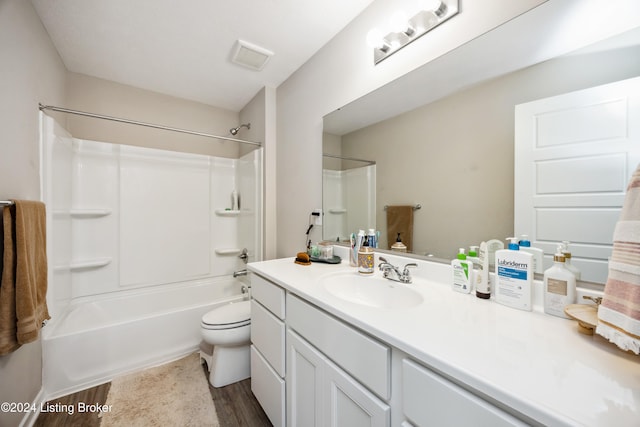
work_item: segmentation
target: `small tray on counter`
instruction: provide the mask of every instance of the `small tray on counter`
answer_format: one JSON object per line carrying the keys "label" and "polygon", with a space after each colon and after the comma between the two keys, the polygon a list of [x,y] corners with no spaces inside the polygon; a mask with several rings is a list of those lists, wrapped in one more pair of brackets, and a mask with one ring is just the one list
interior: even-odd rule
{"label": "small tray on counter", "polygon": [[310,260],[313,262],[325,263],[332,264],[337,264],[341,263],[341,258],[335,255],[331,258],[326,259],[315,257],[310,257]]}

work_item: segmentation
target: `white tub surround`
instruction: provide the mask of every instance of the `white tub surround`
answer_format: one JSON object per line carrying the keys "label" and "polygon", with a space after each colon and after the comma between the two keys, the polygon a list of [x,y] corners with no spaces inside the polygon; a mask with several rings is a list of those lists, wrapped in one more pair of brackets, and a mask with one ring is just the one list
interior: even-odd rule
{"label": "white tub surround", "polygon": [[[341,265],[313,263],[310,267],[294,264],[293,259],[282,259],[248,264],[250,270],[281,288],[287,297],[287,316],[283,317],[287,330],[287,367],[291,362],[289,332],[300,333],[301,326],[295,315],[302,301],[311,312],[328,314],[330,319],[337,319],[390,349],[390,395],[368,386],[364,387],[390,408],[387,425],[398,425],[407,419],[417,426],[422,422],[413,410],[420,406],[436,405],[454,418],[468,406],[458,406],[457,400],[442,400],[446,390],[456,389],[455,396],[465,395],[464,405],[495,408],[507,425],[518,423],[547,425],[624,426],[638,425],[640,417],[640,363],[638,357],[622,352],[600,337],[578,334],[576,322],[544,314],[541,303],[541,282],[535,281],[533,313],[522,311],[453,291],[450,283],[451,266],[418,260],[418,268],[410,270],[416,281],[407,285],[423,296],[423,302],[415,306],[398,309],[373,308],[345,301],[328,292],[322,283],[322,279],[339,272],[358,274],[343,258]],[[355,378],[359,377],[330,355],[334,344],[324,351],[320,340],[312,346],[328,359],[328,363],[335,362]],[[394,266],[417,260],[384,255]],[[410,395],[415,386],[425,392],[417,396]],[[289,388],[288,370],[284,380]],[[368,354],[361,354],[361,360],[367,360]],[[290,312],[290,300],[295,311]]]}
{"label": "white tub surround", "polygon": [[43,337],[43,383],[45,400],[59,397],[109,381],[116,376],[173,360],[197,350],[201,341],[200,323],[203,315],[218,306],[247,298],[240,290],[245,284],[238,279],[220,278],[146,289],[138,289],[130,292],[74,300],[67,308],[58,321],[47,327],[48,331]]}

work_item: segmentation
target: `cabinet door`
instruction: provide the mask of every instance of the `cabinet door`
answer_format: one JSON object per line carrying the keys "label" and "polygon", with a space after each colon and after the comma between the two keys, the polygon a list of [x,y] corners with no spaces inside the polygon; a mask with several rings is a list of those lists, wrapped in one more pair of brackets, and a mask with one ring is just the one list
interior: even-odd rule
{"label": "cabinet door", "polygon": [[466,426],[489,427],[524,427],[526,424],[486,401],[430,370],[410,360],[404,359],[402,367],[403,382],[402,387],[404,415],[416,426]]}
{"label": "cabinet door", "polygon": [[327,360],[325,367],[325,391],[326,395],[325,402],[326,407],[324,413],[329,417],[324,424],[333,427],[385,427],[390,426],[390,407],[379,399],[351,377],[331,362]]}
{"label": "cabinet door", "polygon": [[324,358],[320,353],[293,331],[287,330],[287,370],[286,374],[287,402],[287,427],[300,427],[323,426],[322,419],[322,386],[323,382]]}

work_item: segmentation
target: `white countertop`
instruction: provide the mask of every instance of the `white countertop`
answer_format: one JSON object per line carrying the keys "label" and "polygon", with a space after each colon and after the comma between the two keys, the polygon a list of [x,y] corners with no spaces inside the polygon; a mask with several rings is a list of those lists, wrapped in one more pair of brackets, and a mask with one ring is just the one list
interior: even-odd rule
{"label": "white countertop", "polygon": [[[640,357],[623,352],[599,336],[588,336],[578,333],[576,322],[547,315],[539,305],[529,312],[503,306],[491,300],[485,300],[453,291],[450,286],[451,268],[446,264],[418,261],[419,269],[412,269],[415,283],[408,285],[423,295],[425,302],[412,308],[388,309],[368,307],[342,300],[325,290],[320,281],[328,274],[342,271],[358,275],[357,268],[350,267],[344,256],[341,265],[315,263],[307,267],[295,264],[292,258],[250,263],[248,269],[274,282],[293,293],[404,352],[432,368],[452,377],[469,387],[545,425],[640,426]],[[384,255],[394,266],[417,261]],[[534,291],[534,300],[541,301],[541,286],[538,282]]]}

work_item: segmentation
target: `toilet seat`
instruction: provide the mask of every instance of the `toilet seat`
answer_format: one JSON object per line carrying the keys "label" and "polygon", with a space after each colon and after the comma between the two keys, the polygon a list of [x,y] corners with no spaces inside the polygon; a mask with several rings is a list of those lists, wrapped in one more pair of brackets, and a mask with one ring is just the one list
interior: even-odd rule
{"label": "toilet seat", "polygon": [[231,329],[249,325],[251,320],[250,309],[250,300],[246,300],[241,302],[226,304],[214,309],[205,314],[202,318],[202,327],[206,329]]}

